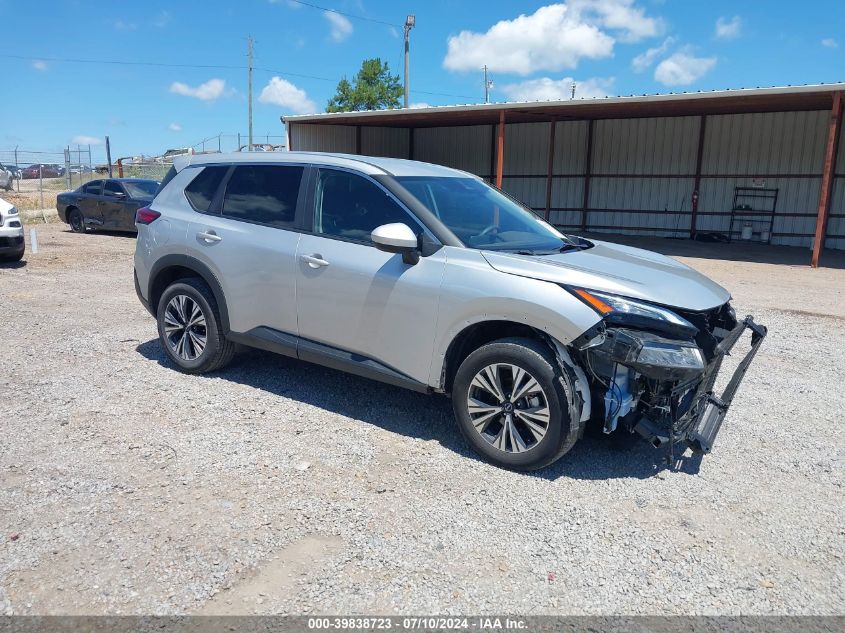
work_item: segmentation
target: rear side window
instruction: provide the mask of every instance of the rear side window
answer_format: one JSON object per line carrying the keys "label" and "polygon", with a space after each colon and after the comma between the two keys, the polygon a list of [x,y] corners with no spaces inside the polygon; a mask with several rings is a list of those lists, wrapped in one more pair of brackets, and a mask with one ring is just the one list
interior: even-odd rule
{"label": "rear side window", "polygon": [[92,181],[85,186],[85,193],[93,195],[102,195],[102,181]]}
{"label": "rear side window", "polygon": [[283,228],[289,228],[294,224],[297,201],[304,168],[296,166],[254,165],[245,165],[236,167],[228,182],[223,202],[223,216]]}
{"label": "rear side window", "polygon": [[196,177],[189,183],[185,189],[185,194],[194,209],[201,212],[208,212],[221,181],[229,169],[227,166],[210,166],[202,169]]}

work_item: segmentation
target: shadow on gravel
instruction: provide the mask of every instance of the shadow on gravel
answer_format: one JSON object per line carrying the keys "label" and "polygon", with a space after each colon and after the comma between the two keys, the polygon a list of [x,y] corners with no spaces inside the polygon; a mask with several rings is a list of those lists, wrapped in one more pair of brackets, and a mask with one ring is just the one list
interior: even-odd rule
{"label": "shadow on gravel", "polygon": [[[109,237],[116,237],[136,240],[137,234],[133,232],[116,231],[93,229],[89,229],[83,235],[92,237],[96,236]],[[74,233],[69,227],[63,232],[68,233]]]}
{"label": "shadow on gravel", "polygon": [[[454,421],[450,401],[443,396],[429,396],[272,353],[250,349],[239,353],[228,367],[209,376],[248,386],[324,409],[331,412],[380,427],[388,431],[423,440],[435,440],[448,449],[468,459],[481,461],[463,439]],[[564,478],[599,480],[619,478],[647,478],[668,469],[665,461],[666,453],[631,435],[622,434],[597,438],[587,435],[562,459],[547,468],[522,474],[549,480]],[[175,370],[156,338],[136,346],[138,353],[162,366]],[[697,474],[701,456],[687,457],[672,470],[689,474]],[[205,376],[190,376],[202,381]]]}
{"label": "shadow on gravel", "polygon": [[0,269],[18,269],[26,266],[26,259],[16,261],[6,261],[0,260]]}

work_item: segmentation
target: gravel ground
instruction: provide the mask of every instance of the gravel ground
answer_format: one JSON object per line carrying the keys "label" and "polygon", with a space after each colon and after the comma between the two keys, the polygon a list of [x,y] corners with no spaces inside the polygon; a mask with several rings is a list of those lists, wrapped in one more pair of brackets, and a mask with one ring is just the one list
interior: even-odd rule
{"label": "gravel ground", "polygon": [[[640,442],[584,439],[559,464],[534,474],[516,474],[488,466],[471,455],[452,421],[449,403],[262,352],[244,352],[228,369],[209,377],[190,377],[172,370],[159,347],[153,320],[139,305],[132,286],[131,236],[69,234],[61,224],[39,227],[41,252],[19,266],[0,266],[0,311],[4,320],[0,371],[0,614],[254,613],[839,614],[845,612],[845,473],[845,436],[842,432],[845,374],[845,271],[695,258],[687,261],[734,290],[739,313],[753,312],[771,331],[741,390],[712,455],[670,473],[661,464],[662,453]],[[777,283],[776,301],[766,287]]]}

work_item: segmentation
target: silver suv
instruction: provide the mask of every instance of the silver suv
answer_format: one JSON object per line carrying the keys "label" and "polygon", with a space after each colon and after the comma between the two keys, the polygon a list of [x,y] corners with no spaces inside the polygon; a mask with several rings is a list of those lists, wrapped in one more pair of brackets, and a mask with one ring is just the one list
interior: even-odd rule
{"label": "silver suv", "polygon": [[[232,359],[237,344],[261,348],[415,390],[450,395],[458,425],[470,444],[485,458],[504,467],[526,470],[547,466],[569,450],[591,421],[606,433],[622,430],[639,433],[656,446],[681,447],[708,453],[737,387],[767,331],[750,317],[737,321],[726,290],[685,265],[652,252],[563,234],[515,201],[473,175],[440,166],[405,160],[320,153],[268,153],[178,157],[152,203],[136,213],[135,285],[140,300],[157,319],[161,344],[172,362],[185,373],[217,371]],[[717,397],[713,386],[722,361],[746,329],[751,329],[751,347],[725,392]]]}

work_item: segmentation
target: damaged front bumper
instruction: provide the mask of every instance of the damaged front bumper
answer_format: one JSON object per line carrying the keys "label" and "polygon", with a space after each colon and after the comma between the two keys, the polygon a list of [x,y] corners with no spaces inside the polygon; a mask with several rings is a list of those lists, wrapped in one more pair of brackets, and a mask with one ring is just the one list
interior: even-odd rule
{"label": "damaged front bumper", "polygon": [[[676,444],[684,443],[695,452],[709,453],[735,395],[767,332],[766,327],[756,323],[750,315],[738,323],[730,310],[729,324],[720,315],[721,325],[729,328],[704,332],[709,343],[700,346],[700,340],[678,340],[651,332],[612,326],[581,351],[583,359],[593,379],[593,410],[604,413],[602,422],[605,433],[613,432],[619,425],[644,437],[656,447],[668,445],[672,461]],[[714,386],[723,361],[742,337],[746,330],[751,330],[751,347],[739,364],[721,396],[714,393]]]}

